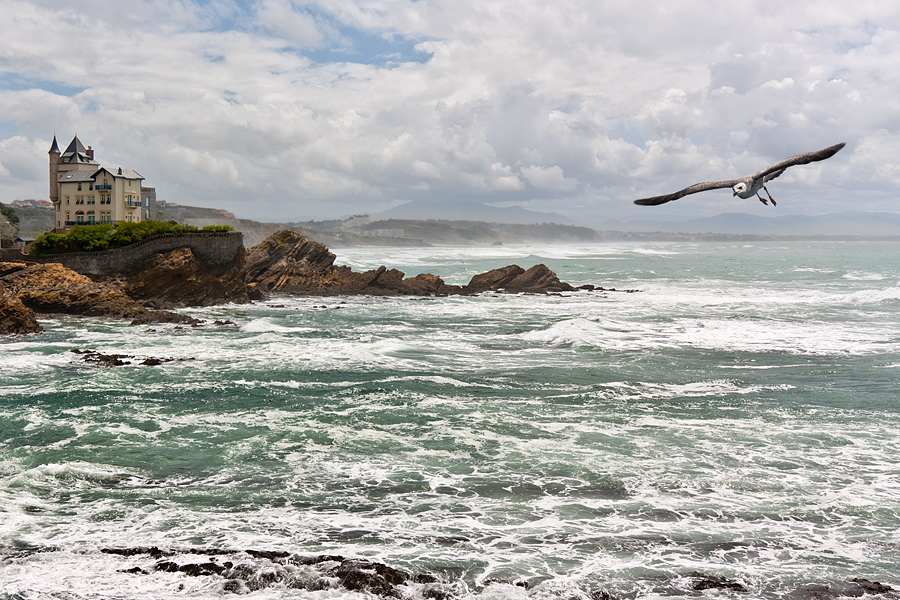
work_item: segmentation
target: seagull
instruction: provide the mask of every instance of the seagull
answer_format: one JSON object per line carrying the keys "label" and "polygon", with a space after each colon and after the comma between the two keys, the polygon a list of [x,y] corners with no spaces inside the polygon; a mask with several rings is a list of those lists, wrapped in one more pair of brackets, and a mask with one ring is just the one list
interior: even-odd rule
{"label": "seagull", "polygon": [[[823,160],[831,157],[844,147],[846,143],[840,143],[822,150],[800,154],[783,160],[753,174],[738,179],[721,181],[698,183],[671,194],[634,200],[635,204],[648,206],[657,205],[676,200],[684,196],[713,189],[731,188],[734,195],[744,199],[750,198],[755,194],[760,201],[767,206],[769,201],[776,207],[776,203],[769,193],[764,184],[781,175],[789,167]],[[768,199],[761,197],[758,192],[761,188],[767,194]]]}

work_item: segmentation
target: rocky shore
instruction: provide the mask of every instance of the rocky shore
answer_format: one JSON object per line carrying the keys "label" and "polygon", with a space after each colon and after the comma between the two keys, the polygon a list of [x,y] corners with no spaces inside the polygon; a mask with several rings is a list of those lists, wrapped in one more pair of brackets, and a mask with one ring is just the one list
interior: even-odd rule
{"label": "rocky shore", "polygon": [[[478,294],[491,291],[505,293],[554,293],[576,291],[574,287],[562,281],[542,263],[527,269],[511,265],[474,276],[466,286],[450,285],[432,274],[420,274],[408,279],[402,271],[381,267],[360,273],[334,263],[336,257],[323,245],[293,231],[286,230],[274,234],[235,259],[232,264],[211,266],[186,247],[158,254],[113,277],[83,275],[55,263],[0,262],[0,334],[26,334],[41,331],[35,314],[60,314],[128,319],[137,324],[169,322],[197,325],[197,320],[170,311],[177,308],[214,305],[229,302],[243,303],[263,299],[272,294],[332,296],[359,295],[393,296],[404,295],[438,296]],[[584,286],[578,289],[604,290],[593,286]]]}
{"label": "rocky shore", "polygon": [[[101,548],[100,553],[117,557],[121,562],[118,572],[137,577],[152,577],[157,573],[178,573],[185,577],[203,577],[216,586],[222,595],[244,595],[269,588],[312,591],[339,590],[359,592],[373,598],[395,599],[452,600],[469,597],[491,585],[508,585],[527,589],[538,587],[544,578],[500,580],[486,579],[473,589],[459,578],[459,570],[453,567],[410,572],[368,559],[326,554],[306,555],[283,551],[261,550],[235,550],[208,548],[175,549],[155,547]],[[841,598],[900,598],[900,592],[889,585],[860,577],[823,583],[806,583],[783,595],[794,600],[837,600]],[[751,585],[719,575],[695,572],[675,574],[671,583],[674,588],[698,597],[709,589],[713,594],[736,598],[757,596]],[[601,588],[572,590],[569,597],[578,600],[615,600],[616,596]],[[54,549],[24,549],[0,548],[0,559],[18,559]]]}

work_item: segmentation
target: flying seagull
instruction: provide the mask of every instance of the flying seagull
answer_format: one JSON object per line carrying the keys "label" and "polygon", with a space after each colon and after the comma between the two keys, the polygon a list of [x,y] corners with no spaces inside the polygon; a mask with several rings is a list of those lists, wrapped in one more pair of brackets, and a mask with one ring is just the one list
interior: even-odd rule
{"label": "flying seagull", "polygon": [[[781,175],[787,168],[797,165],[801,165],[823,160],[831,157],[845,146],[845,142],[817,151],[800,154],[783,160],[751,175],[732,180],[698,183],[671,194],[635,200],[634,203],[640,205],[657,205],[676,200],[684,196],[713,189],[731,188],[734,195],[744,199],[749,198],[755,194],[762,203],[767,205],[770,200],[775,207],[776,203],[767,190],[765,184]],[[764,190],[768,196],[768,200],[762,197],[758,193],[760,189]]]}

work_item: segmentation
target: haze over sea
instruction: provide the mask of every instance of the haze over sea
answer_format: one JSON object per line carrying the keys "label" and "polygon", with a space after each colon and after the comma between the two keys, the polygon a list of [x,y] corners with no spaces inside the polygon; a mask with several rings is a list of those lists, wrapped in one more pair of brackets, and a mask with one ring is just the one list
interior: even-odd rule
{"label": "haze over sea", "polygon": [[[224,578],[153,570],[157,558],[103,553],[102,548],[233,549],[229,560],[263,572],[277,566],[240,551],[250,549],[365,557],[406,571],[438,575],[445,598],[479,600],[585,600],[602,590],[617,598],[696,597],[781,598],[811,584],[836,585],[855,577],[900,586],[900,264],[896,242],[668,243],[641,242],[558,247],[339,249],[337,262],[361,270],[384,264],[412,275],[427,271],[462,285],[475,273],[514,263],[526,268],[543,261],[566,282],[642,291],[431,298],[274,298],[261,303],[186,310],[191,316],[235,324],[192,328],[73,318],[45,319],[43,335],[0,339],[0,598],[218,598],[228,594]],[[293,590],[289,571],[249,597],[326,599],[363,596],[342,588]],[[87,364],[71,348],[177,360],[154,366],[99,367]],[[695,592],[695,572],[740,583],[747,591]],[[409,585],[410,598],[439,597],[418,583]]]}

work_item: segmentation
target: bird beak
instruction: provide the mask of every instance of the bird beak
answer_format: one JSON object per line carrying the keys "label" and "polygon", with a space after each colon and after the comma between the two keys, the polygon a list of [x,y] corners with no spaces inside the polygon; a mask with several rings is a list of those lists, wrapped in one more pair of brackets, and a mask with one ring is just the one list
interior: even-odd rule
{"label": "bird beak", "polygon": [[737,196],[737,192],[735,190],[733,193],[733,197],[736,196]]}

